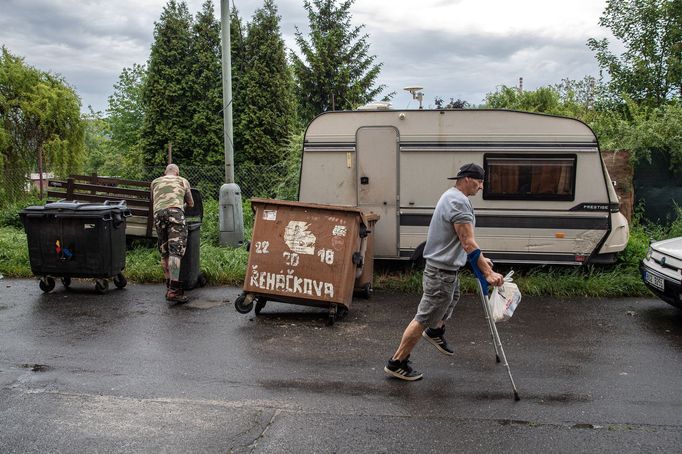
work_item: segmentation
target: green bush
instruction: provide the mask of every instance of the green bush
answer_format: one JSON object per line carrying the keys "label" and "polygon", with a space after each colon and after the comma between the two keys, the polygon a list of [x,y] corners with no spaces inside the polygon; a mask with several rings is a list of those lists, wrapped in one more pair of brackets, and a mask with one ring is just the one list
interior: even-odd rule
{"label": "green bush", "polygon": [[219,227],[218,223],[219,219],[219,201],[212,199],[204,199],[203,201],[204,215],[201,230],[201,242],[213,245],[218,245],[219,239]]}
{"label": "green bush", "polygon": [[668,229],[668,233],[667,238],[675,237],[682,237],[682,208],[676,205],[676,218],[671,224]]}
{"label": "green bush", "polygon": [[648,249],[650,242],[650,237],[646,230],[638,223],[632,223],[630,229],[630,235],[628,243],[625,250],[618,254],[617,262],[620,267],[627,269],[637,269],[639,263],[645,255]]}
{"label": "green bush", "polygon": [[3,204],[0,207],[0,227],[8,227],[23,228],[19,215],[22,209],[28,206],[39,205],[43,205],[46,201],[40,199],[36,196],[29,196],[29,197],[20,201]]}
{"label": "green bush", "polygon": [[301,155],[303,147],[303,142],[304,132],[302,131],[291,136],[287,147],[288,149],[285,164],[285,174],[277,184],[275,188],[276,198],[286,200],[297,200],[300,180],[301,160]]}
{"label": "green bush", "polygon": [[[213,246],[219,246],[219,211],[220,205],[217,200],[208,199],[203,201],[204,205],[204,216],[201,231],[201,242]],[[250,239],[253,222],[253,213],[252,215],[250,200],[242,200],[242,207],[244,220],[245,239]]]}

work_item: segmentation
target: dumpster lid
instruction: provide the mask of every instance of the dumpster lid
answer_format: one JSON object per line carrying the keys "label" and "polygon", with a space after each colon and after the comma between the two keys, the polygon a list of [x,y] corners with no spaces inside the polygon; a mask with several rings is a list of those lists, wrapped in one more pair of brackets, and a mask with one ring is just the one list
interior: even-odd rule
{"label": "dumpster lid", "polygon": [[367,225],[371,222],[375,222],[381,219],[379,215],[371,211],[365,211],[358,207],[339,205],[333,205],[319,204],[303,202],[273,199],[251,198],[252,208],[254,205],[262,204],[288,206],[293,206],[305,208],[330,210],[357,213],[361,218],[363,223]]}
{"label": "dumpster lid", "polygon": [[106,201],[103,203],[84,203],[74,200],[70,201],[64,200],[60,200],[56,202],[49,202],[42,206],[31,206],[27,207],[22,211],[103,211],[121,210],[125,211],[128,209],[126,203],[123,201]]}
{"label": "dumpster lid", "polygon": [[254,198],[250,198],[252,204],[264,204],[288,206],[307,207],[315,209],[331,209],[337,211],[345,211],[358,213],[362,213],[364,211],[358,207],[342,205],[333,205],[319,204],[304,202],[274,199]]}

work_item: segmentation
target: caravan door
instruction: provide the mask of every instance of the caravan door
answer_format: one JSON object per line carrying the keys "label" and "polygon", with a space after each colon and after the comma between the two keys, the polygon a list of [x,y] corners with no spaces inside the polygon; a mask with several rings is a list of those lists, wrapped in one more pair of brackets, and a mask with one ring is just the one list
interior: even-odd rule
{"label": "caravan door", "polygon": [[358,207],[366,211],[371,211],[381,216],[375,227],[374,234],[374,245],[375,257],[398,257],[398,203],[399,199],[398,188],[398,151],[399,135],[396,128],[383,127],[362,127],[357,130],[356,143],[357,175]]}

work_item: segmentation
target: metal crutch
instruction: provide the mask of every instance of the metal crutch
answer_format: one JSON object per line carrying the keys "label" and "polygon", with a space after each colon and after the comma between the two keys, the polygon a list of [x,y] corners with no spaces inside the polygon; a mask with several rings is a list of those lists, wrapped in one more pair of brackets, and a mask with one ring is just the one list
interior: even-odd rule
{"label": "metal crutch", "polygon": [[[498,332],[494,321],[491,315],[489,303],[488,290],[489,284],[485,279],[477,264],[478,257],[480,256],[480,251],[475,251],[469,258],[469,262],[476,277],[481,303],[483,307],[486,320],[492,337],[496,355],[496,362],[499,363],[501,358],[506,369],[512,386],[515,401],[521,400],[514,382],[508,362],[506,358]],[[512,271],[505,278],[511,277]]]}

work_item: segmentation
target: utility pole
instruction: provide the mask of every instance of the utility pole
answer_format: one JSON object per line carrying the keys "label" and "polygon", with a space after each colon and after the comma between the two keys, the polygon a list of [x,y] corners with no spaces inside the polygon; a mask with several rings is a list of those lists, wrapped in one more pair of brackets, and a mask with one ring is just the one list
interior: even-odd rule
{"label": "utility pole", "polygon": [[231,61],[230,26],[229,0],[221,0],[221,37],[222,71],[223,103],[225,168],[225,183],[221,186],[219,196],[219,243],[223,246],[237,247],[242,245],[244,241],[243,211],[240,188],[234,181],[233,121],[232,108]]}

